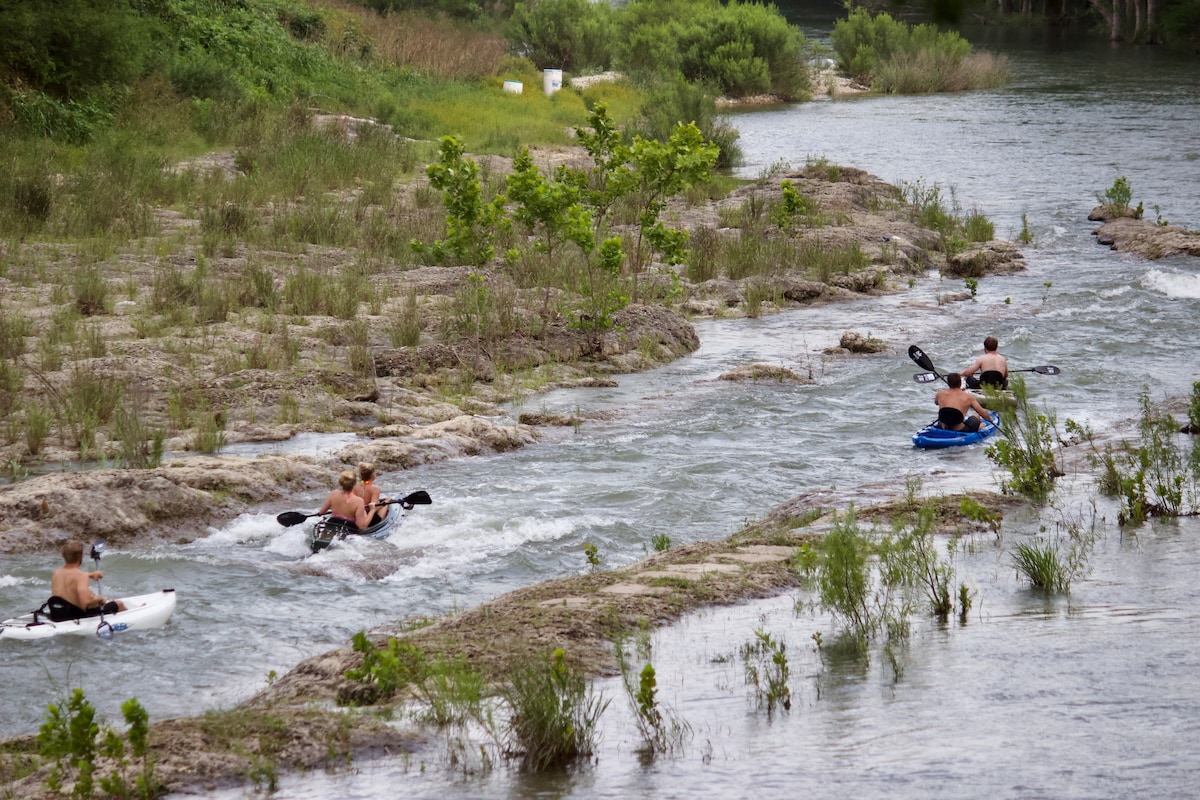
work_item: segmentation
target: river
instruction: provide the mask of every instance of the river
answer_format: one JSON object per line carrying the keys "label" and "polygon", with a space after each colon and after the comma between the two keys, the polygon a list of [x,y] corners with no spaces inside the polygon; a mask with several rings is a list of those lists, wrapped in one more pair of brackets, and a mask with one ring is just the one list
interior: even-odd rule
{"label": "river", "polygon": [[[64,687],[81,685],[103,716],[117,720],[120,701],[135,694],[155,719],[232,706],[307,656],[344,644],[355,631],[404,615],[437,615],[476,605],[510,589],[587,569],[582,545],[595,544],[607,568],[642,559],[659,533],[678,543],[723,538],[780,503],[808,490],[857,488],[862,501],[902,493],[907,479],[919,477],[927,489],[996,488],[997,479],[981,448],[939,453],[912,450],[908,437],[931,417],[931,389],[914,383],[907,345],[918,342],[941,368],[967,364],[992,334],[1015,367],[1056,364],[1063,374],[1028,378],[1035,402],[1103,433],[1135,417],[1144,386],[1154,399],[1187,394],[1200,375],[1193,341],[1200,315],[1200,263],[1183,258],[1146,262],[1097,246],[1086,218],[1100,193],[1124,175],[1149,214],[1200,229],[1200,71],[1194,59],[1038,37],[990,44],[1010,57],[1015,79],[1003,89],[968,94],[828,100],[735,116],[749,178],[782,161],[800,166],[809,156],[863,168],[890,182],[936,182],[995,221],[998,235],[1014,239],[1025,217],[1035,237],[1022,274],[982,279],[975,301],[942,304],[964,284],[929,273],[902,294],[742,320],[702,321],[697,353],[651,372],[621,377],[618,387],[551,392],[509,410],[605,412],[577,429],[549,429],[539,443],[514,453],[463,459],[381,477],[386,493],[428,489],[435,503],[413,510],[390,542],[345,547],[310,559],[322,575],[299,574],[295,565],[306,553],[303,530],[275,525],[278,511],[316,508],[317,495],[259,509],[187,546],[112,553],[104,559],[104,591],[113,596],[173,586],[180,604],[169,626],[136,636],[0,646],[0,736],[32,732]],[[827,797],[1190,797],[1200,760],[1198,667],[1200,522],[1187,518],[1121,534],[1110,503],[1099,500],[1100,532],[1089,575],[1076,581],[1068,598],[1033,593],[1013,574],[1007,550],[1039,532],[1037,518],[1007,520],[1001,538],[981,537],[959,561],[959,574],[977,590],[977,605],[964,625],[917,621],[898,676],[878,653],[866,667],[818,657],[811,634],[831,635],[830,619],[797,606],[806,593],[698,614],[651,637],[661,692],[696,734],[681,754],[646,764],[635,755],[636,737],[618,682],[596,684],[613,702],[603,720],[597,764],[562,775],[532,779],[502,767],[470,776],[441,767],[438,742],[414,759],[374,760],[344,774],[284,778],[284,797],[745,797],[806,791]],[[761,626],[789,645],[793,709],[770,718],[748,701],[736,652]],[[14,613],[42,602],[49,565],[44,558],[14,557],[0,567],[2,607]],[[716,381],[723,371],[753,361],[812,372],[812,387]],[[885,355],[846,358],[823,355],[847,329],[870,333],[893,346]],[[1093,491],[1084,476],[1065,478],[1058,503],[1072,519],[1083,520]]]}

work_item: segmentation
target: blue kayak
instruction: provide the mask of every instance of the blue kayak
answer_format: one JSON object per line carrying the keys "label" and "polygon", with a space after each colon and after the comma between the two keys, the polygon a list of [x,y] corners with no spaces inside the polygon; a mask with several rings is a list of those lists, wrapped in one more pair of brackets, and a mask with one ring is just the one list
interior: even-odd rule
{"label": "blue kayak", "polygon": [[998,431],[1000,414],[993,411],[992,415],[997,419],[995,424],[982,420],[979,429],[975,431],[953,431],[940,428],[933,424],[925,427],[912,436],[913,445],[920,448],[934,449],[970,445],[984,440]]}

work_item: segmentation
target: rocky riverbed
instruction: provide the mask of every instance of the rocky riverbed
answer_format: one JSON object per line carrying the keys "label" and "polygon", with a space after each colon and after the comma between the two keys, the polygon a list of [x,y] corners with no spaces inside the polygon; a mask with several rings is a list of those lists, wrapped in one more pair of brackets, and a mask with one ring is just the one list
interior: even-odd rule
{"label": "rocky riverbed", "polygon": [[[765,241],[799,237],[816,252],[844,249],[862,254],[859,266],[817,276],[804,263],[780,263],[760,276],[692,281],[677,267],[654,263],[638,277],[641,300],[615,313],[612,325],[598,334],[546,309],[544,292],[511,288],[501,263],[481,268],[424,267],[381,272],[371,280],[387,301],[364,303],[352,323],[321,315],[289,317],[246,308],[200,327],[155,314],[156,288],[170,275],[206,270],[238,279],[252,255],[235,247],[207,262],[198,243],[180,249],[167,266],[145,254],[154,242],[139,243],[137,252],[115,254],[99,266],[99,278],[113,285],[123,276],[127,299],[92,311],[80,336],[92,337],[91,350],[71,361],[32,357],[58,353],[54,315],[62,313],[61,295],[10,270],[0,281],[9,318],[28,321],[10,341],[24,386],[14,394],[10,433],[0,444],[11,481],[0,489],[0,552],[53,552],[65,538],[103,536],[123,547],[189,539],[251,507],[331,484],[333,474],[360,461],[374,461],[384,473],[444,459],[519,448],[537,438],[536,425],[502,423],[501,403],[551,387],[585,385],[670,361],[694,350],[699,343],[689,319],[769,313],[773,310],[905,290],[912,276],[934,268],[952,276],[978,276],[1024,268],[1018,249],[1003,241],[977,243],[946,253],[939,233],[917,226],[899,191],[860,170],[820,164],[744,185],[716,201],[694,204],[678,198],[663,216],[690,232],[696,248],[752,235]],[[473,277],[510,294],[513,313],[542,321],[489,341],[442,335],[457,294]],[[304,431],[357,432],[364,440],[321,458],[302,457],[249,459],[220,455],[220,444],[282,441]],[[141,436],[157,428],[170,461],[150,469],[112,469],[129,461],[128,438],[112,425],[88,428],[87,415],[73,414],[74,392],[115,421],[123,410],[138,409]],[[800,228],[786,231],[759,219],[780,199],[782,181],[788,181],[820,211]],[[414,346],[394,347],[387,334],[407,296],[419,304],[420,340]],[[78,252],[9,244],[21,257],[45,257],[56,270],[71,270]],[[333,266],[354,257],[346,250],[312,247],[304,260]],[[41,396],[40,407],[60,410],[36,443],[30,431]],[[538,153],[545,166],[581,159],[583,151],[556,149]],[[291,259],[283,259],[270,281],[285,284]],[[189,227],[177,219],[161,231],[164,237]],[[492,157],[488,169],[504,171],[512,161]],[[120,408],[104,407],[104,394],[119,398]],[[90,457],[85,470],[77,469],[81,453]],[[144,440],[133,455],[145,458]]]}

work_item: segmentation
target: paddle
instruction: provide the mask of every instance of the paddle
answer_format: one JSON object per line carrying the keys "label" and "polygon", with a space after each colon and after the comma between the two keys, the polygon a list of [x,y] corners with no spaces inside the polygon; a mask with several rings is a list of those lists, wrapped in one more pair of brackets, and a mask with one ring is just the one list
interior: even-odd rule
{"label": "paddle", "polygon": [[[106,543],[102,538],[94,542],[91,548],[90,556],[93,560],[94,570],[99,571],[100,564],[104,550],[106,549]],[[100,622],[96,631],[97,635],[104,637],[111,636],[113,632],[113,626],[104,619],[104,605],[101,603],[99,616]],[[101,579],[97,577],[97,594],[103,598],[103,593]]]}
{"label": "paddle", "polygon": [[[1040,374],[1053,375],[1057,375],[1062,372],[1057,366],[1049,365],[1042,365],[1033,367],[1009,370],[1009,372],[1035,372]],[[915,373],[912,378],[919,383],[931,383],[944,378],[936,372]]]}
{"label": "paddle", "polygon": [[[432,504],[431,496],[424,490],[419,490],[401,498],[392,500],[377,504],[376,507],[398,503],[406,507],[422,504]],[[312,517],[325,515],[320,513],[305,514],[301,512],[290,511],[281,513],[277,517],[277,522],[286,527],[294,526],[302,523]]]}
{"label": "paddle", "polygon": [[924,370],[934,375],[936,380],[942,377],[936,370],[930,358],[916,345],[911,345],[908,351],[910,358]]}

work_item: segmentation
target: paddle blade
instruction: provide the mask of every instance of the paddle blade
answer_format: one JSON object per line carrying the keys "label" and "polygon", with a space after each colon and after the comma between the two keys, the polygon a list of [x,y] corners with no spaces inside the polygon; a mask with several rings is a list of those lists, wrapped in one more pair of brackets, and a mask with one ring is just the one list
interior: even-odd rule
{"label": "paddle blade", "polygon": [[286,527],[294,526],[303,523],[309,516],[300,512],[290,511],[279,514],[276,519],[279,524]]}
{"label": "paddle blade", "polygon": [[925,372],[923,373],[918,373],[913,375],[913,379],[918,383],[926,384],[938,381],[940,376],[932,372]]}
{"label": "paddle blade", "polygon": [[909,349],[909,357],[924,370],[928,372],[937,372],[930,358],[916,345],[912,345]]}
{"label": "paddle blade", "polygon": [[1057,366],[1049,365],[1043,365],[1031,368],[1039,374],[1054,375],[1058,375],[1061,371]]}
{"label": "paddle blade", "polygon": [[427,491],[423,490],[417,490],[398,501],[405,505],[432,504],[431,498]]}
{"label": "paddle blade", "polygon": [[90,557],[95,561],[100,561],[106,548],[106,542],[102,538],[94,542],[91,548]]}

